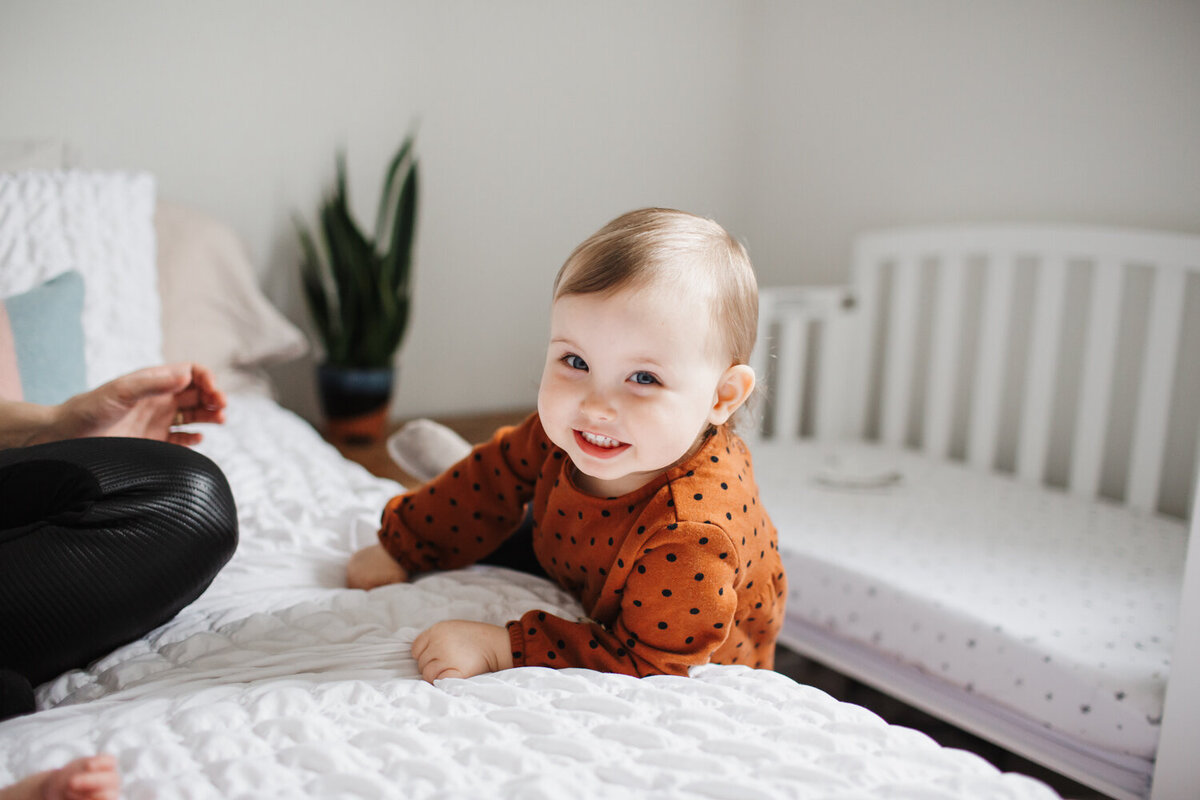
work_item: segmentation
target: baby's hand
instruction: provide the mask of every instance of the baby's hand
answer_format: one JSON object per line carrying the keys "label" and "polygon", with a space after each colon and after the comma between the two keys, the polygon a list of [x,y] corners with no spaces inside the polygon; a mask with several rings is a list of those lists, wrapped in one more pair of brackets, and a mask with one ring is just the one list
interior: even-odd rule
{"label": "baby's hand", "polygon": [[361,549],[352,555],[347,566],[347,587],[367,590],[383,585],[408,581],[408,575],[402,566],[394,560],[388,552],[379,543]]}
{"label": "baby's hand", "polygon": [[509,632],[503,627],[484,623],[462,620],[450,620],[437,623],[418,635],[412,644],[412,655],[416,659],[423,679],[431,683],[440,678],[466,678],[483,673],[513,668]]}

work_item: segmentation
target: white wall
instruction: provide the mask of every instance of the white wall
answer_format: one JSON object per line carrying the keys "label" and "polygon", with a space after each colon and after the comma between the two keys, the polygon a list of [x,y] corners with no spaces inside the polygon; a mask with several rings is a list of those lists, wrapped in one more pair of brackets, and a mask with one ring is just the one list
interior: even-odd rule
{"label": "white wall", "polygon": [[1200,3],[1192,1],[1139,3],[1081,0],[862,0],[796,3],[781,1],[755,7],[752,54],[754,134],[747,152],[752,164],[747,234],[762,282],[783,282],[800,275],[811,280],[835,280],[842,275],[855,231],[886,226],[935,222],[1040,221],[1111,224],[1200,233]]}
{"label": "white wall", "polygon": [[[395,2],[384,0],[332,3],[309,0],[208,0],[194,3],[122,0],[100,4],[32,1],[0,4],[0,137],[41,135],[68,138],[85,166],[147,168],[158,176],[161,195],[211,212],[235,225],[262,262],[264,286],[294,319],[305,320],[294,272],[297,250],[288,216],[296,209],[311,215],[332,172],[335,148],[347,145],[352,193],[362,218],[372,222],[382,167],[411,123],[419,118],[423,181],[414,324],[402,354],[396,414],[531,406],[541,369],[551,279],[573,245],[616,214],[640,205],[674,205],[729,219],[740,205],[741,73],[744,15],[738,6],[721,3]],[[280,371],[287,402],[312,416],[311,362]]]}
{"label": "white wall", "polygon": [[[378,175],[407,127],[419,118],[423,181],[414,327],[404,348],[394,414],[406,415],[531,406],[540,372],[550,278],[574,244],[617,213],[642,205],[671,205],[715,216],[748,243],[763,283],[839,280],[854,230],[910,222],[997,218],[1122,223],[1200,232],[1200,47],[1200,4],[1106,0],[877,0],[600,2],[319,0],[114,0],[101,4],[46,0],[0,0],[0,137],[45,136],[68,139],[84,166],[152,170],[164,197],[196,206],[232,223],[251,245],[270,295],[296,320],[305,320],[295,284],[296,247],[288,216],[295,210],[311,216],[339,145],[347,145],[353,198],[363,219],[373,220]],[[314,417],[310,360],[278,371],[287,404]]]}

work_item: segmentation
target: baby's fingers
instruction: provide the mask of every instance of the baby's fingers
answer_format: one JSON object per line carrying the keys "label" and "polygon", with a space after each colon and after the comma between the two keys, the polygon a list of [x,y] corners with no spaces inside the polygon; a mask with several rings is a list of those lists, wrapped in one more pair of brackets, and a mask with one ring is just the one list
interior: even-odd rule
{"label": "baby's fingers", "polygon": [[411,647],[411,654],[414,659],[419,661],[427,649],[429,644],[428,628],[416,636],[413,641]]}
{"label": "baby's fingers", "polygon": [[81,771],[77,772],[69,777],[64,788],[64,796],[69,800],[116,800],[119,794],[120,781],[116,759],[110,755],[101,755],[86,759],[79,765]]}
{"label": "baby's fingers", "polygon": [[76,788],[72,785],[65,789],[64,796],[65,800],[118,800],[119,796],[119,785],[106,785],[79,789]]}
{"label": "baby's fingers", "polygon": [[119,786],[119,778],[116,772],[110,771],[86,772],[75,775],[70,778],[67,785],[68,792],[73,792],[85,794]]}
{"label": "baby's fingers", "polygon": [[119,787],[112,787],[77,791],[71,788],[66,789],[64,796],[65,800],[119,800]]}
{"label": "baby's fingers", "polygon": [[432,658],[426,663],[420,665],[421,674],[423,679],[432,684],[435,681],[442,678],[463,677],[467,677],[465,673],[459,668],[451,664],[440,658]]}
{"label": "baby's fingers", "polygon": [[429,679],[430,683],[443,678],[463,678],[468,677],[462,670],[455,667],[448,667],[443,668],[435,674],[433,678]]}
{"label": "baby's fingers", "polygon": [[115,757],[109,754],[100,754],[95,756],[89,757],[84,760],[84,769],[88,771],[116,771],[118,765]]}

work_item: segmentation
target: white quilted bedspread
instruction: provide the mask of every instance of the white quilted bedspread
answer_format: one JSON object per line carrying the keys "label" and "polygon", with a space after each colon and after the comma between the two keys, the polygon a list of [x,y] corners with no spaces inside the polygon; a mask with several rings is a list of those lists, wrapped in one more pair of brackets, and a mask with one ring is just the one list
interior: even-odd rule
{"label": "white quilted bedspread", "polygon": [[429,685],[419,680],[408,650],[413,635],[435,620],[459,617],[502,623],[535,606],[566,615],[579,613],[574,600],[545,581],[490,567],[443,574],[366,593],[342,588],[344,565],[351,550],[371,540],[379,508],[398,487],[345,462],[304,423],[263,398],[237,397],[225,428],[208,432],[203,449],[225,469],[236,494],[241,522],[240,550],[205,595],[168,624],[92,665],[39,687],[39,713],[0,724],[0,784],[99,750],[118,756],[127,798],[631,798],[782,798],[891,797],[918,798],[1053,798],[1051,790],[1029,778],[1001,774],[973,754],[941,748],[928,738],[769,671],[709,665],[689,677],[631,678],[588,671],[529,668]]}

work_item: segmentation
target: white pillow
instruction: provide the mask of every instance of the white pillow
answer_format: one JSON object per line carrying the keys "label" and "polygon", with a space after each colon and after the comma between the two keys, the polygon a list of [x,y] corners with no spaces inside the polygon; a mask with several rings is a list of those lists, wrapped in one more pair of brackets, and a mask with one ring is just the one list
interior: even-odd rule
{"label": "white pillow", "polygon": [[263,366],[293,359],[307,352],[308,343],[302,332],[276,309],[258,287],[255,270],[245,245],[231,227],[198,211],[160,201],[155,219],[158,254],[158,274],[162,311],[163,351],[167,361],[189,360],[203,363],[213,370],[221,387],[227,391],[271,393]]}
{"label": "white pillow", "polygon": [[27,171],[0,174],[0,298],[24,292],[68,270],[76,270],[84,277],[85,291],[82,321],[88,386],[95,386],[130,370],[162,362],[160,303],[157,288],[153,218],[156,188],[152,175],[141,173],[66,171]]}

